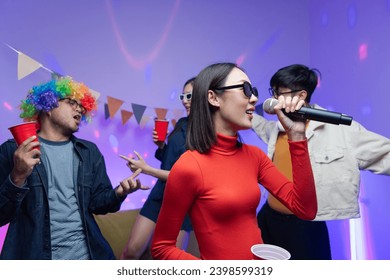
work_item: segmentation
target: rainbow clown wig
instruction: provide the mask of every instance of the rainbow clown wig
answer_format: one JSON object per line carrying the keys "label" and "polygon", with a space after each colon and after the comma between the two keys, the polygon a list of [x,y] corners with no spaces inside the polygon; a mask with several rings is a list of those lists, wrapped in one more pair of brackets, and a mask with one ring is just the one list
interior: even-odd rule
{"label": "rainbow clown wig", "polygon": [[73,99],[77,101],[86,109],[86,113],[82,117],[83,122],[90,122],[94,112],[97,110],[97,102],[96,98],[84,84],[73,81],[71,77],[62,77],[60,78],[49,81],[49,82],[40,84],[31,88],[25,100],[22,100],[20,107],[22,111],[20,117],[27,121],[33,121],[38,119],[39,112],[48,112],[59,106],[58,101],[65,98]]}

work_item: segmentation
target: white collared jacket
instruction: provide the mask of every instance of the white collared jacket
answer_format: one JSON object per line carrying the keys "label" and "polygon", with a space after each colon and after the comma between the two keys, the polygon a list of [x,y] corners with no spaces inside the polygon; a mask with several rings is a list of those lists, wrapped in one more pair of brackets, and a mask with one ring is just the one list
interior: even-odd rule
{"label": "white collared jacket", "polygon": [[[353,120],[351,126],[329,124],[315,121],[310,121],[306,130],[306,134],[312,167],[316,185],[316,190],[318,205],[318,211],[315,220],[330,220],[356,218],[360,217],[359,202],[358,203],[360,188],[360,170],[368,170],[376,174],[383,174],[390,175],[390,139],[367,130],[363,126]],[[268,156],[272,159],[274,154],[276,141],[279,133],[283,129],[279,122],[267,120],[259,115],[255,114],[252,123],[252,128],[257,135],[268,145]],[[317,105],[314,105],[314,108],[324,109]]]}

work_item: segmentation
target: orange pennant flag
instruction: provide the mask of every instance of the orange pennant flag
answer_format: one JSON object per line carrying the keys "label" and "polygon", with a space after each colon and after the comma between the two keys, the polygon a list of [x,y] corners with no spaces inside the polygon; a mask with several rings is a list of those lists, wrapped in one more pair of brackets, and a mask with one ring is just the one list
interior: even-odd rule
{"label": "orange pennant flag", "polygon": [[168,109],[162,108],[155,108],[155,111],[158,119],[165,119],[167,114]]}
{"label": "orange pennant flag", "polygon": [[176,109],[174,110],[173,111],[173,115],[175,119],[181,119],[179,118],[184,117],[183,112],[184,114],[184,110],[182,109]]}
{"label": "orange pennant flag", "polygon": [[107,97],[108,109],[110,117],[111,119],[115,115],[124,102],[124,101],[119,99],[108,96]]}
{"label": "orange pennant flag", "polygon": [[133,112],[128,111],[124,110],[121,110],[122,121],[122,125],[123,125],[132,117],[133,113]]}

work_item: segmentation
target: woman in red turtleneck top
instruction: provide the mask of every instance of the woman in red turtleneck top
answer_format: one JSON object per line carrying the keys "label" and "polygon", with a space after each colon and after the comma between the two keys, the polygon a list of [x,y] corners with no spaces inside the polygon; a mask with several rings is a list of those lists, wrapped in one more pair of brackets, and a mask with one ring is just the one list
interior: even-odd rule
{"label": "woman in red turtleneck top", "polygon": [[257,224],[256,211],[260,198],[259,183],[266,188],[297,216],[303,219],[312,219],[316,216],[317,204],[313,178],[304,130],[306,123],[294,122],[281,112],[282,107],[287,111],[299,109],[303,103],[296,97],[286,101],[282,95],[275,110],[280,121],[285,127],[288,134],[293,171],[293,183],[284,177],[267,156],[258,147],[242,144],[238,140],[238,131],[251,128],[252,115],[257,99],[257,89],[251,87],[249,79],[242,69],[231,63],[218,63],[207,67],[199,73],[194,84],[192,102],[187,134],[188,149],[174,165],[168,178],[162,208],[158,219],[152,244],[152,254],[155,259],[195,259],[197,258],[175,247],[176,239],[185,215],[189,213],[197,239],[202,259],[252,259],[251,246],[262,242],[260,230]]}

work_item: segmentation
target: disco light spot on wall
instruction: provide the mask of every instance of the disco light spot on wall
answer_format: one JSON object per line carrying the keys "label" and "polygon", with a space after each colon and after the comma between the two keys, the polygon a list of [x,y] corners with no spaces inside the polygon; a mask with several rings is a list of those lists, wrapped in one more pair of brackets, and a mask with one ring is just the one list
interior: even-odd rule
{"label": "disco light spot on wall", "polygon": [[261,54],[264,53],[269,49],[272,47],[282,34],[283,33],[281,29],[279,29],[277,30],[271,34],[271,35],[262,45],[259,50],[260,55]]}
{"label": "disco light spot on wall", "polygon": [[246,54],[241,54],[236,60],[236,64],[239,66],[241,66],[245,60],[246,56]]}
{"label": "disco light spot on wall", "polygon": [[109,137],[109,142],[112,149],[115,153],[118,153],[118,141],[117,137],[111,134]]}
{"label": "disco light spot on wall", "polygon": [[350,8],[349,6],[348,13],[348,23],[350,28],[351,28],[355,27],[356,23],[356,17],[357,19],[356,12],[356,7],[352,6]]}
{"label": "disco light spot on wall", "polygon": [[328,25],[328,13],[326,12],[322,12],[321,17],[321,25],[325,27]]}
{"label": "disco light spot on wall", "polygon": [[112,28],[116,38],[118,46],[121,52],[125,58],[128,64],[134,68],[141,69],[156,59],[165,43],[172,28],[174,20],[178,12],[180,4],[180,0],[176,0],[166,23],[165,24],[163,31],[160,37],[156,38],[156,42],[151,51],[142,58],[137,58],[127,49],[127,45],[125,43],[125,38],[123,37],[115,17],[111,1],[106,0],[106,5],[107,9],[111,22]]}
{"label": "disco light spot on wall", "polygon": [[359,59],[362,61],[366,59],[368,55],[368,48],[367,44],[361,44],[359,47]]}
{"label": "disco light spot on wall", "polygon": [[171,91],[170,96],[170,100],[174,100],[178,99],[179,101],[178,91],[179,90],[175,89]]}
{"label": "disco light spot on wall", "polygon": [[3,105],[7,110],[12,111],[13,111],[13,107],[7,102],[4,102]]}
{"label": "disco light spot on wall", "polygon": [[95,129],[94,132],[95,139],[96,137],[97,139],[100,138],[100,134],[99,130]]}

